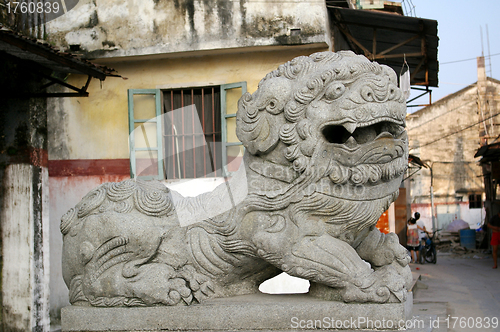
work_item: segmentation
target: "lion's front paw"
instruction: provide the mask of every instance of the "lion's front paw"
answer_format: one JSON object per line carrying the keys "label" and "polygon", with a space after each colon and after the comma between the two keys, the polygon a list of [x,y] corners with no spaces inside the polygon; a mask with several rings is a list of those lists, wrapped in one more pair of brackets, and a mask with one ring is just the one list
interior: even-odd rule
{"label": "lion's front paw", "polygon": [[[381,251],[375,257],[384,257],[386,261],[382,262],[378,262],[377,266],[386,265],[396,261],[402,266],[407,266],[410,261],[409,257],[407,253],[407,249],[402,246],[399,242],[398,236],[394,233],[390,233],[385,235],[383,245],[380,246],[377,251]],[[376,261],[376,258],[373,260]]]}
{"label": "lion's front paw", "polygon": [[173,268],[164,264],[153,263],[141,266],[140,273],[133,277],[130,281],[129,286],[134,296],[140,298],[146,305],[162,304],[166,305],[191,304],[193,300],[193,295],[185,279]]}
{"label": "lion's front paw", "polygon": [[206,276],[196,271],[195,268],[189,265],[185,265],[176,270],[167,265],[161,264],[149,264],[142,267],[148,271],[142,271],[140,280],[134,282],[136,291],[138,288],[143,292],[140,297],[148,304],[161,304],[172,305],[185,304],[189,305],[195,302],[199,303],[205,299],[211,297],[214,293],[214,287],[212,281]]}
{"label": "lion's front paw", "polygon": [[351,282],[349,282],[342,292],[342,299],[346,302],[374,302],[378,303],[397,302],[402,302],[406,300],[407,290],[405,286],[405,278],[398,273],[392,266],[384,266],[366,277],[358,278]]}
{"label": "lion's front paw", "polygon": [[377,229],[369,235],[357,249],[358,254],[364,259],[370,262],[372,266],[379,267],[392,264],[393,262],[397,262],[402,268],[408,265],[410,261],[406,248],[400,244],[397,235],[393,233],[385,234],[380,233]]}
{"label": "lion's front paw", "polygon": [[394,259],[400,266],[404,267],[409,264],[411,259],[408,255],[407,249],[400,244],[398,236],[394,233],[390,233],[386,235],[386,242],[385,240],[386,245],[385,250],[391,252]]}
{"label": "lion's front paw", "polygon": [[195,268],[189,265],[185,265],[179,270],[179,274],[187,281],[194,297],[196,301],[200,302],[207,298],[211,297],[214,293],[214,287],[212,281],[206,276],[196,271]]}

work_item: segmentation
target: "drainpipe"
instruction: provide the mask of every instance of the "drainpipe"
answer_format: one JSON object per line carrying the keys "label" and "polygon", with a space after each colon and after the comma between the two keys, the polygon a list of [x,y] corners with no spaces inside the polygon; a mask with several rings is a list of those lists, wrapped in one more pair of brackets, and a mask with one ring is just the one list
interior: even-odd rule
{"label": "drainpipe", "polygon": [[431,204],[431,208],[432,224],[433,230],[437,230],[435,215],[434,211],[435,211],[434,201],[433,184],[433,173],[432,168],[429,164],[429,166],[431,177],[430,194]]}

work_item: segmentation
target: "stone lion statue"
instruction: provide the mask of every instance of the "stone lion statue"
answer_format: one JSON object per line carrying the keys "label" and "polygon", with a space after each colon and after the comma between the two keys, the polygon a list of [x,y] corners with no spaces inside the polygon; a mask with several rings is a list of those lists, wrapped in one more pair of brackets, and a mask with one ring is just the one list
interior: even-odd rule
{"label": "stone lion statue", "polygon": [[70,303],[98,306],[130,306],[181,305],[201,302],[208,297],[224,297],[258,292],[258,285],[284,271],[293,276],[311,280],[311,294],[338,301],[383,303],[405,301],[411,278],[408,255],[395,234],[382,234],[375,226],[379,217],[398,196],[398,190],[407,167],[408,153],[405,125],[406,105],[394,71],[351,52],[322,52],[293,59],[267,75],[253,94],[246,93],[239,101],[237,117],[237,135],[246,148],[242,165],[232,178],[211,192],[194,198],[183,198],[166,188],[161,182],[130,179],[119,183],[105,183],[92,191],[62,217],[61,230],[64,236],[63,259],[63,277],[70,290]]}

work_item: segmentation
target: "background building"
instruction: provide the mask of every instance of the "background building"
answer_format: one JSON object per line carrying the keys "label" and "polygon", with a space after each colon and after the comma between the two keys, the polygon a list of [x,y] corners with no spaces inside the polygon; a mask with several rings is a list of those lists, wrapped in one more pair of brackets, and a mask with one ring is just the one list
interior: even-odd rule
{"label": "background building", "polygon": [[407,128],[410,140],[410,153],[419,157],[431,168],[424,168],[410,178],[411,198],[411,212],[419,211],[428,228],[432,226],[432,220],[430,187],[433,186],[436,223],[437,228],[442,229],[455,219],[461,219],[469,223],[471,228],[478,228],[486,217],[483,202],[485,198],[482,171],[475,155],[480,146],[496,140],[499,134],[499,121],[500,107],[497,97],[500,91],[500,81],[485,76],[484,58],[478,58],[478,78],[477,82],[426,107],[412,114],[407,117]]}

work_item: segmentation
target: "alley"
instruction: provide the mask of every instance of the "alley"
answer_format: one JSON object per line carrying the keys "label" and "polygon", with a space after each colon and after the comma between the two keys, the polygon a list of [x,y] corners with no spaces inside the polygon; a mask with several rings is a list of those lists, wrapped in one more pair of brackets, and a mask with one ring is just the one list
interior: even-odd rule
{"label": "alley", "polygon": [[[440,328],[432,331],[500,331],[500,271],[492,268],[492,260],[491,255],[479,254],[472,254],[462,258],[455,257],[448,253],[438,254],[437,264],[411,265],[412,272],[420,273],[421,277],[415,292],[414,303],[414,315],[437,315],[440,319]],[[496,328],[485,328],[487,317],[493,322],[493,317],[496,317]],[[468,319],[471,327],[460,328],[460,319],[462,319],[462,327]],[[472,325],[472,317],[475,321]],[[479,326],[482,321],[483,327]],[[444,320],[449,316],[449,320]]]}

